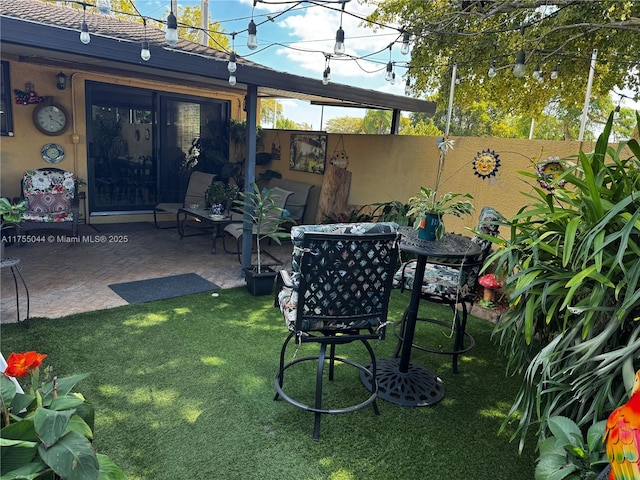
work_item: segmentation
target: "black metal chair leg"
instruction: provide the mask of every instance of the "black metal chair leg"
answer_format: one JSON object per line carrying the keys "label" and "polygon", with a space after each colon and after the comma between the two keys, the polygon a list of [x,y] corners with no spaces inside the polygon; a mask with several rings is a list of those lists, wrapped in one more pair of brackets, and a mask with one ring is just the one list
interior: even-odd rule
{"label": "black metal chair leg", "polygon": [[[276,378],[279,385],[281,389],[283,385],[284,376],[285,354],[287,346],[290,341],[294,336],[294,332],[291,332],[286,339],[282,347],[280,355],[280,364],[278,373]],[[276,401],[281,397],[277,391],[274,397],[274,401]]]}
{"label": "black metal chair leg", "polygon": [[330,349],[330,356],[329,381],[333,381],[334,377],[335,354],[335,344],[331,344]]}
{"label": "black metal chair leg", "polygon": [[[322,408],[322,390],[324,366],[326,354],[326,344],[322,343],[321,346],[318,358],[317,374],[316,381],[316,389],[315,408],[319,410]],[[313,438],[316,442],[319,440],[320,424],[322,414],[316,410],[315,414]]]}

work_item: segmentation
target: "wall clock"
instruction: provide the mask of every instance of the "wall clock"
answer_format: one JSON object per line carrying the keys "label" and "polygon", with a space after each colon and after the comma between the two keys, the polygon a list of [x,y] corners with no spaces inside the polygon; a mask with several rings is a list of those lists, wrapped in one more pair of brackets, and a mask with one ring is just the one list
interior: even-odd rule
{"label": "wall clock", "polygon": [[33,118],[34,124],[39,131],[47,135],[54,136],[64,133],[68,128],[70,121],[70,116],[64,107],[54,102],[51,97],[49,100],[36,106],[33,113]]}

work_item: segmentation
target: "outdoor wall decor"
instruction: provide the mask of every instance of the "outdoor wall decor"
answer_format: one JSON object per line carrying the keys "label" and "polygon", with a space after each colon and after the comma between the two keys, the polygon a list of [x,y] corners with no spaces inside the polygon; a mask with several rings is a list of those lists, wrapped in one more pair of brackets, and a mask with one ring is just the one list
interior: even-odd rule
{"label": "outdoor wall decor", "polygon": [[[344,145],[343,136],[341,135],[332,155],[330,161],[331,164],[337,167],[346,169],[349,164],[349,157],[344,149]],[[341,149],[338,148],[341,147]]]}
{"label": "outdoor wall decor", "polygon": [[488,149],[477,153],[477,154],[473,161],[473,167],[476,175],[483,179],[485,179],[491,176],[495,176],[500,165],[499,155],[494,151]]}
{"label": "outdoor wall decor", "polygon": [[300,171],[320,174],[324,174],[325,169],[327,140],[328,136],[325,134],[303,133],[301,134],[292,134],[291,139],[290,170]]}
{"label": "outdoor wall decor", "polygon": [[550,191],[554,189],[557,186],[561,187],[566,184],[566,180],[556,180],[565,170],[563,165],[559,161],[560,157],[548,157],[547,160],[539,163],[535,166],[538,183],[544,188]]}
{"label": "outdoor wall decor", "polygon": [[271,154],[272,160],[280,160],[281,158],[281,148],[280,144],[279,135],[277,131],[271,148]]}

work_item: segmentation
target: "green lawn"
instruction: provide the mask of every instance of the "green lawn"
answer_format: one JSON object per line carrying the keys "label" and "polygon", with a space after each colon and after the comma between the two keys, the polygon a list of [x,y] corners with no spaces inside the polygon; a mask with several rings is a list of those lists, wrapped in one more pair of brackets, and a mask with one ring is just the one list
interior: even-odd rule
{"label": "green lawn", "polygon": [[[498,435],[498,429],[517,391],[521,379],[505,376],[505,362],[490,337],[492,325],[471,317],[468,329],[476,339],[476,348],[461,358],[459,375],[451,374],[451,357],[415,351],[411,360],[440,375],[446,386],[446,397],[434,407],[406,408],[379,400],[380,416],[374,416],[372,407],[349,415],[323,416],[320,442],[312,441],[313,415],[283,401],[273,402],[273,381],[278,365],[279,351],[287,332],[272,297],[250,297],[243,288],[221,291],[219,298],[204,294],[65,317],[61,319],[32,319],[28,330],[22,325],[2,325],[2,350],[6,358],[12,351],[36,350],[49,355],[43,365],[53,365],[58,376],[87,372],[92,374],[76,387],[96,408],[96,448],[109,456],[134,480],[253,479],[409,480],[414,479],[507,480],[533,478],[534,460],[533,439],[519,456],[516,443],[509,443],[509,432]],[[349,400],[361,394],[361,385],[352,367],[338,366],[336,384],[330,390],[331,400],[339,399],[340,387],[345,387]],[[397,291],[392,294],[390,319],[399,319],[410,297]],[[388,329],[387,339],[374,347],[378,358],[391,356],[396,340]],[[441,337],[444,346],[452,343],[443,329],[420,324],[420,335]],[[356,344],[339,349],[340,355],[364,360],[364,349]],[[447,307],[429,306],[429,314],[450,320],[452,313]],[[297,355],[301,356],[314,348],[306,344]],[[315,374],[310,370],[309,391]]]}

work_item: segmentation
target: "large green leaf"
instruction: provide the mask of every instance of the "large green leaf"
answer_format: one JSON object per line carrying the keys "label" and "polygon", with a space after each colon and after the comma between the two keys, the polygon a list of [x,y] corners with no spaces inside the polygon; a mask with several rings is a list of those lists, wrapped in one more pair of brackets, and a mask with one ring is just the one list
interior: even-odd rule
{"label": "large green leaf", "polygon": [[47,449],[42,443],[39,447],[39,453],[44,462],[48,465],[59,475],[66,480],[97,480],[99,477],[99,466],[96,454],[88,439],[76,432],[73,431],[66,434],[53,445]]}
{"label": "large green leaf", "polygon": [[36,442],[38,441],[38,437],[35,431],[34,422],[32,417],[18,421],[14,421],[5,427],[0,432],[2,439],[23,440]]}
{"label": "large green leaf", "polygon": [[0,463],[0,473],[3,479],[6,473],[33,462],[37,455],[38,444],[35,442],[16,440],[11,440],[3,438],[0,438],[0,455],[2,460]]}
{"label": "large green leaf", "polygon": [[99,464],[99,480],[127,480],[127,477],[121,469],[107,456],[103,454],[98,453],[97,457]]}
{"label": "large green leaf", "polygon": [[[2,480],[33,480],[41,477],[42,473],[49,470],[48,466],[41,462],[33,462],[24,464],[15,469],[2,473]],[[3,456],[3,467],[5,460]]]}
{"label": "large green leaf", "polygon": [[[88,377],[89,374],[80,374],[67,377],[61,378],[57,380],[57,396],[64,396],[68,394],[78,382]],[[42,389],[43,394],[43,398],[45,398],[50,402],[53,398],[53,380],[45,385]]]}
{"label": "large green leaf", "polygon": [[72,415],[75,413],[75,410],[57,411],[50,410],[43,408],[37,408],[34,421],[35,429],[38,436],[47,447],[54,444],[63,435],[66,430]]}

